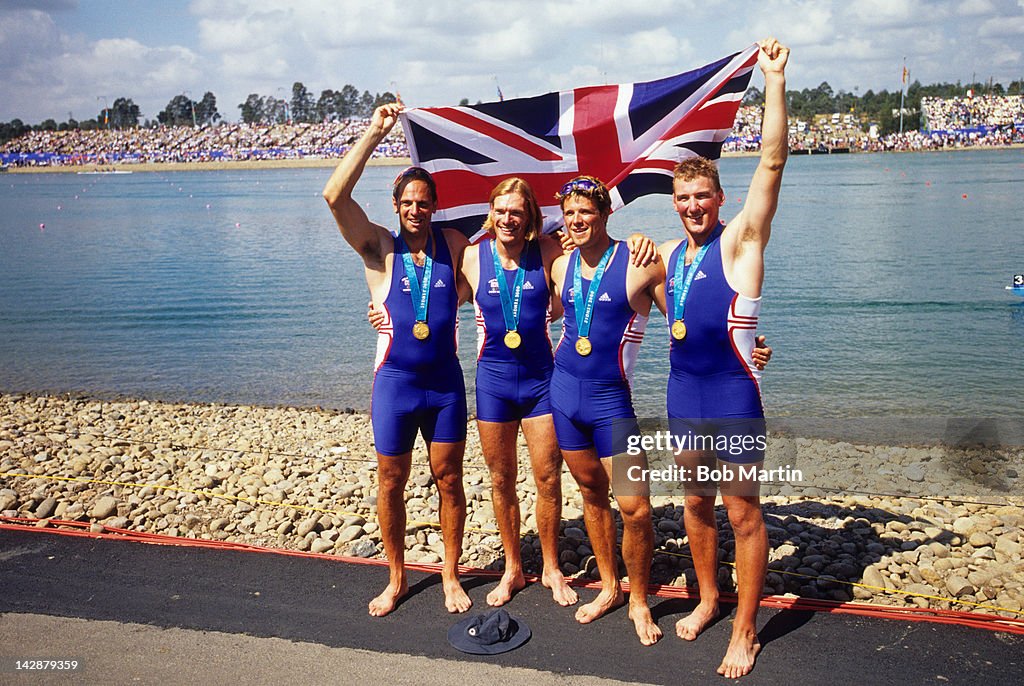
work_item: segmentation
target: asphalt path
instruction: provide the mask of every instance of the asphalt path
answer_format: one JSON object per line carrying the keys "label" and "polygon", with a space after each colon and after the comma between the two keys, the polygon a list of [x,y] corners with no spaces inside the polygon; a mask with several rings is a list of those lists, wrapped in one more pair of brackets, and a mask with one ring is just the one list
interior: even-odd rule
{"label": "asphalt path", "polygon": [[[624,607],[585,627],[573,620],[573,609],[555,606],[548,591],[536,583],[517,594],[507,609],[532,628],[532,638],[519,649],[496,656],[467,656],[447,644],[446,630],[460,618],[445,612],[439,575],[411,572],[409,596],[386,618],[371,618],[365,603],[387,583],[387,568],[329,560],[240,551],[164,546],[133,542],[60,536],[40,531],[0,531],[0,683],[184,683],[235,683],[440,684],[457,683],[602,684],[618,682],[661,684],[722,682],[715,672],[728,641],[730,618],[722,618],[690,644],[673,636],[673,623],[694,606],[694,601],[652,598],[654,618],[667,636],[652,648],[639,645]],[[753,673],[741,681],[747,684],[1020,684],[1024,679],[1024,636],[947,625],[790,610],[762,610],[760,617],[762,650]],[[80,659],[81,667],[74,673],[16,671],[12,661],[31,658]],[[485,596],[496,580],[469,576],[463,582],[475,604],[470,613],[486,611]],[[582,588],[584,602],[597,592]]]}

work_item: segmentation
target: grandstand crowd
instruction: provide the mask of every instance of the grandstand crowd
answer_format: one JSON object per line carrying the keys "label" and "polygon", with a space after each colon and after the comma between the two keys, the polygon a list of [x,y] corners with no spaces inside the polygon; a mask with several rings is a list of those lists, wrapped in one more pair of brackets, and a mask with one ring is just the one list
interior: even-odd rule
{"label": "grandstand crowd", "polygon": [[[355,119],[317,124],[275,124],[255,125],[225,122],[196,128],[186,126],[141,128],[52,131],[36,130],[9,141],[0,148],[0,161],[11,166],[45,166],[284,159],[293,158],[340,158],[368,126],[369,120]],[[1007,96],[986,95],[974,97],[921,98],[923,129],[879,136],[876,127],[853,113],[819,115],[812,121],[790,120],[790,149],[795,152],[921,150],[981,146],[1002,146],[1024,143],[1024,98],[1019,95]],[[753,105],[739,108],[732,133],[723,147],[723,152],[757,152],[760,146],[761,108]],[[409,157],[409,151],[401,127],[396,127],[375,151],[374,157]]]}

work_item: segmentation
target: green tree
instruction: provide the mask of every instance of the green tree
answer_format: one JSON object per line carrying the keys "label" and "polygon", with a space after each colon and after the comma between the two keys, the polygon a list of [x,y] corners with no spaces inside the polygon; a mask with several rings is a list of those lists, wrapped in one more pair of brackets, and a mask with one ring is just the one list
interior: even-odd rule
{"label": "green tree", "polygon": [[337,96],[337,110],[339,118],[352,118],[358,116],[359,104],[359,93],[357,89],[350,84],[346,84]]}
{"label": "green tree", "polygon": [[199,102],[195,104],[196,121],[200,125],[212,124],[222,118],[217,109],[216,98],[212,92],[207,91]]}
{"label": "green tree", "polygon": [[364,90],[363,94],[360,96],[355,115],[360,118],[369,118],[372,114],[374,108],[373,104],[375,100],[374,96],[370,94],[370,92]]}
{"label": "green tree", "polygon": [[317,107],[312,95],[308,91],[302,82],[294,82],[292,87],[291,110],[291,116],[293,121],[311,123],[317,121]]}
{"label": "green tree", "polygon": [[169,126],[189,126],[193,125],[193,108],[195,104],[191,99],[183,94],[180,94],[171,99],[163,111],[158,114],[157,118],[160,123]]}
{"label": "green tree", "polygon": [[386,92],[376,94],[371,109],[371,116],[373,110],[382,105],[396,102],[397,98],[394,94],[389,91],[384,91]]}
{"label": "green tree", "polygon": [[315,108],[318,121],[333,121],[338,118],[337,111],[337,93],[330,89],[324,89],[321,93],[316,103]]}
{"label": "green tree", "polygon": [[268,123],[283,123],[287,122],[288,116],[288,107],[286,101],[272,96],[265,96],[262,100],[262,114],[261,121]]}
{"label": "green tree", "polygon": [[109,111],[110,118],[109,127],[118,129],[133,128],[138,126],[140,115],[139,107],[134,103],[132,99],[122,97],[116,99]]}
{"label": "green tree", "polygon": [[247,96],[246,102],[238,105],[242,121],[247,124],[254,124],[262,120],[263,116],[262,104],[262,100],[257,93],[252,93]]}

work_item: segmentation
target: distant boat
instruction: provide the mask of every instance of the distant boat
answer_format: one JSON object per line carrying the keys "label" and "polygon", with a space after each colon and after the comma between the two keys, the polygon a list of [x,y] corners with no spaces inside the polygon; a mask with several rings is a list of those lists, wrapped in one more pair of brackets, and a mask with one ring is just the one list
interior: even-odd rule
{"label": "distant boat", "polygon": [[1011,285],[1005,287],[1006,290],[1010,291],[1014,294],[1024,297],[1024,275],[1014,275]]}

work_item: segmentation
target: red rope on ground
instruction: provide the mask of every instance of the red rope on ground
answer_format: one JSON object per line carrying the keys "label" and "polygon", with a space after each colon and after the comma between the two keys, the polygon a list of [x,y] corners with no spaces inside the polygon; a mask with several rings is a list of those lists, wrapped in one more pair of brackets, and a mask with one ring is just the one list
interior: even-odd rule
{"label": "red rope on ground", "polygon": [[[375,558],[362,558],[266,547],[229,541],[184,538],[104,526],[102,532],[90,532],[92,523],[87,522],[0,517],[0,530],[42,533],[99,539],[127,541],[160,545],[218,549],[292,556],[374,566],[387,566],[387,561]],[[784,596],[766,596],[761,598],[760,607],[788,610],[849,614],[876,618],[955,625],[1001,632],[1024,635],[1024,620],[982,613],[926,608],[897,607]],[[664,585],[650,585],[649,594],[667,599],[698,598],[699,594],[687,587]],[[459,573],[470,576],[501,577],[501,572],[459,565]],[[441,573],[441,564],[407,563],[406,569],[428,573]],[[600,589],[599,581],[570,579],[570,585],[583,588]],[[722,592],[719,599],[726,604],[735,604],[737,599],[734,593]],[[526,575],[527,583],[540,582],[538,575]],[[629,582],[622,582],[624,591],[629,592]],[[41,521],[48,521],[47,527],[38,526]]]}

